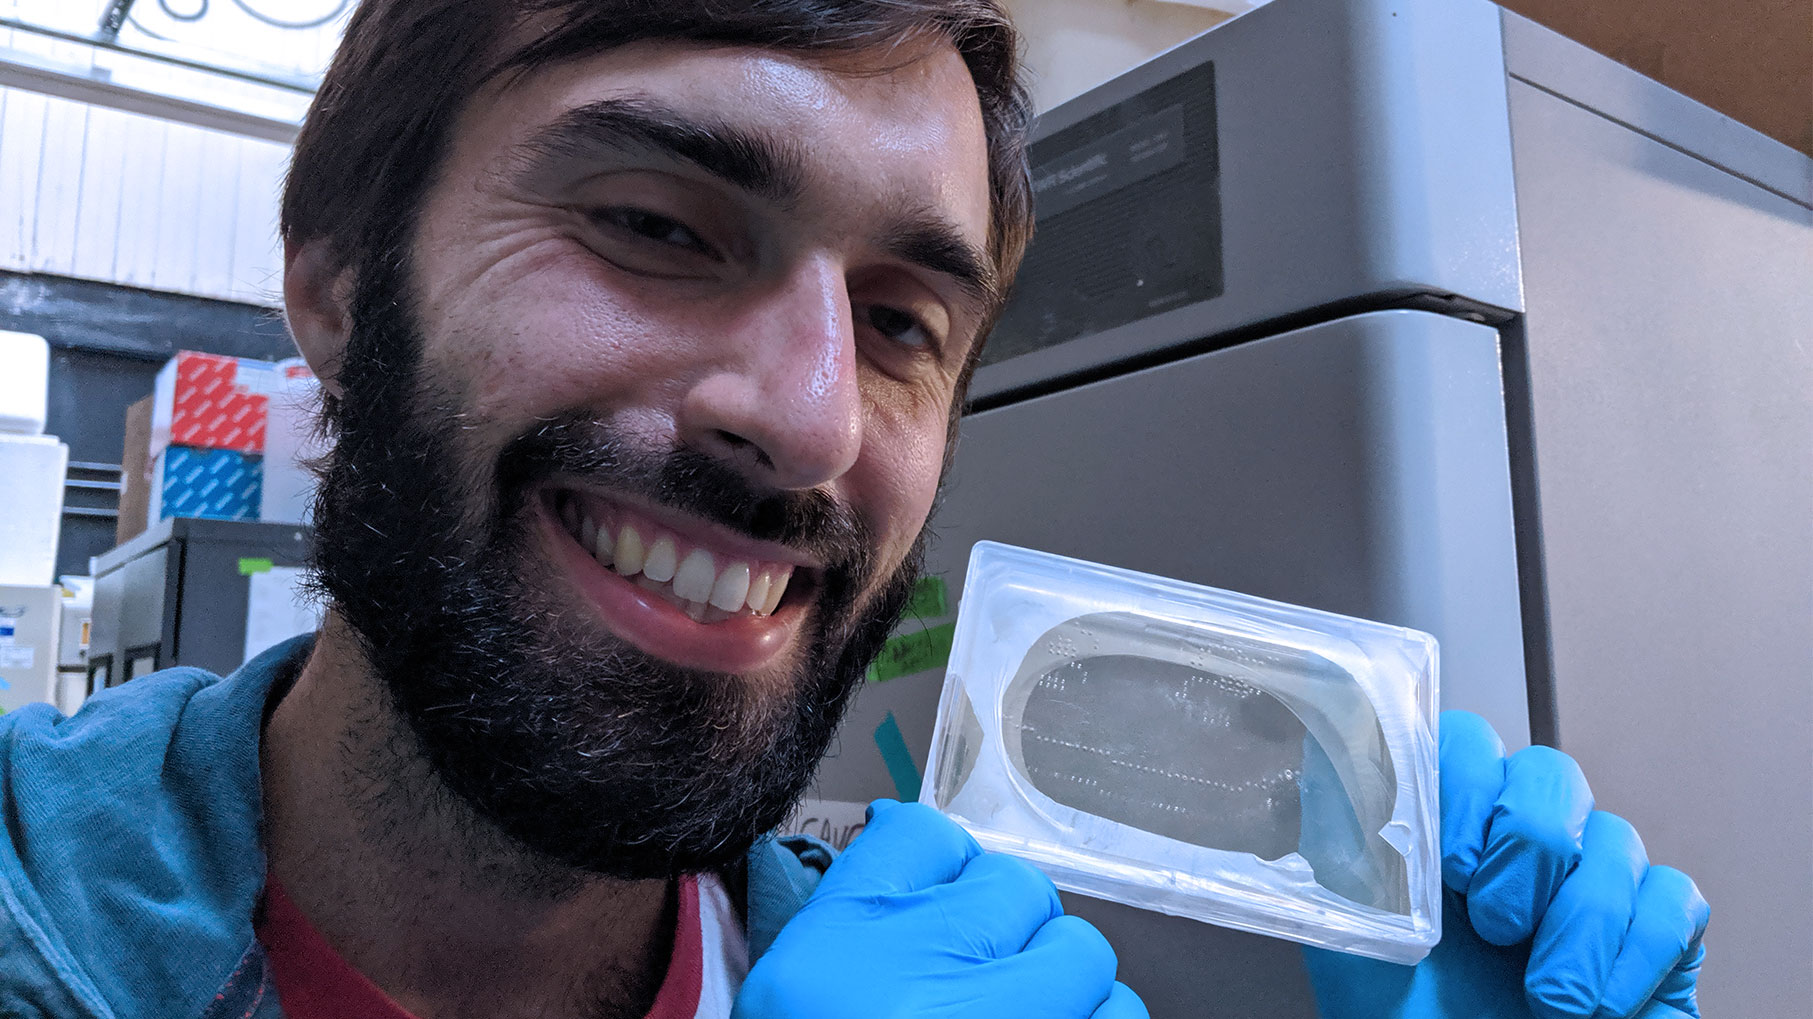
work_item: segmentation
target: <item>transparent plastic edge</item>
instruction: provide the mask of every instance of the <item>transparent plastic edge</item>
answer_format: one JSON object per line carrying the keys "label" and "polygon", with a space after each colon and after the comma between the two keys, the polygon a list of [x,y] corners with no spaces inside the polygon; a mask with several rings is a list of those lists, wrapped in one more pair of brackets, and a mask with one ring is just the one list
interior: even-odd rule
{"label": "transparent plastic edge", "polygon": [[[1415,963],[1439,940],[1441,918],[1436,706],[1439,702],[1439,646],[1432,636],[1419,631],[984,540],[972,547],[945,686],[942,692],[920,800],[951,815],[988,848],[1020,856],[1044,869],[1060,887],[1177,915],[1394,962]],[[1411,894],[1410,915],[1387,914],[1345,901],[1311,903],[1272,890],[1167,870],[1161,865],[1082,853],[968,820],[938,801],[939,775],[956,724],[957,696],[965,696],[982,723],[985,747],[965,784],[988,780],[1008,787],[1024,806],[1043,815],[999,753],[1000,702],[1013,669],[974,670],[988,604],[997,592],[1016,584],[1039,590],[1045,609],[1018,629],[1036,636],[1065,619],[1100,611],[1138,612],[1322,654],[1347,670],[1372,705],[1399,781],[1388,830],[1379,833],[1404,855]],[[1020,659],[1031,645],[987,648],[995,663]],[[1406,848],[1387,831],[1402,823],[1421,836]],[[1380,672],[1394,664],[1413,677],[1412,683],[1389,682]],[[1247,900],[1246,906],[1202,898],[1218,892]]]}
{"label": "transparent plastic edge", "polygon": [[[1362,637],[1418,643],[1435,639],[1421,631],[1309,607],[1039,551],[988,540],[977,541],[970,556],[970,573],[997,567],[1024,567],[1029,575],[1049,577],[1052,566],[1060,566],[1068,573],[1132,587],[1141,600],[1175,602],[1187,621],[1206,607],[1241,621],[1253,621],[1265,629],[1274,628],[1326,638],[1336,629],[1349,640]],[[1126,608],[1124,601],[1108,602],[1072,591],[1066,599],[1085,612]],[[1309,620],[1324,624],[1320,628],[1303,625]],[[966,579],[965,598],[970,594]]]}
{"label": "transparent plastic edge", "polygon": [[953,678],[952,670],[947,670],[945,684],[940,695],[927,757],[927,774],[921,784],[920,793],[917,801],[938,810],[943,811],[944,805],[940,803],[938,793],[940,769],[947,749],[949,721],[955,696],[961,689],[961,677]]}
{"label": "transparent plastic edge", "polygon": [[[959,598],[952,651],[948,659],[935,717],[933,730],[927,753],[926,772],[917,801],[940,811],[944,810],[938,794],[942,763],[947,752],[955,696],[966,688],[957,663],[962,660],[958,656],[966,635],[964,620],[964,600]],[[963,593],[968,594],[977,570],[978,547],[972,547],[966,567],[966,580]]]}
{"label": "transparent plastic edge", "polygon": [[[1300,902],[1263,889],[1230,885],[1207,878],[1171,884],[1136,880],[1117,880],[1104,872],[1106,860],[1073,857],[1061,847],[1041,843],[979,825],[959,816],[954,818],[986,850],[1011,854],[1037,866],[1062,890],[1258,934],[1406,965],[1419,962],[1440,940],[1439,911],[1435,923],[1422,922],[1412,915],[1401,918],[1354,904]],[[1112,868],[1132,875],[1151,871],[1138,863],[1123,863]],[[1247,901],[1241,904],[1206,897],[1213,894],[1236,895]],[[1203,884],[1201,889],[1188,889],[1184,884]]]}

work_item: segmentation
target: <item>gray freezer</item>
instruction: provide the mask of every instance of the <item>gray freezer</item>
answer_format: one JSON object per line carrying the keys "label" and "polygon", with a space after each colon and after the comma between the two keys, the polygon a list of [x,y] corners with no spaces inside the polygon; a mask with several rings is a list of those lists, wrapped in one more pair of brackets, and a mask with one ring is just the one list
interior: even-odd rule
{"label": "gray freezer", "polygon": [[[1041,223],[1016,294],[976,378],[929,565],[958,594],[970,545],[985,537],[1429,630],[1442,642],[1442,705],[1482,712],[1513,747],[1556,744],[1581,760],[1603,807],[1631,818],[1655,859],[1688,869],[1715,907],[1701,1002],[1708,1015],[1790,1016],[1813,1000],[1813,301],[1813,160],[1482,0],[1273,0],[1044,115],[1033,150]],[[1070,896],[1067,904],[1106,930],[1155,1017],[1314,1014],[1296,946]],[[896,793],[874,732],[890,714],[922,769],[943,674],[933,669],[866,686],[814,794],[853,802]]]}

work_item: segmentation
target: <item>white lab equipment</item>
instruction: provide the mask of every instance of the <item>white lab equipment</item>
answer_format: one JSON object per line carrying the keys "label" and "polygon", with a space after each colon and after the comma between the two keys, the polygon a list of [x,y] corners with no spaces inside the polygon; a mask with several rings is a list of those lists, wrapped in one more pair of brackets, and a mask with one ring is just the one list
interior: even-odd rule
{"label": "white lab equipment", "polygon": [[66,715],[74,714],[87,699],[87,659],[92,626],[92,614],[95,586],[93,577],[66,575],[58,579],[62,591],[56,705]]}
{"label": "white lab equipment", "polygon": [[37,586],[49,584],[55,575],[68,460],[68,447],[55,436],[0,433],[0,584]]}
{"label": "white lab equipment", "polygon": [[43,586],[0,585],[0,712],[14,710],[34,702],[56,703],[60,625],[62,610],[62,587],[53,585]]}
{"label": "white lab equipment", "polygon": [[0,433],[34,436],[42,434],[47,422],[49,370],[49,346],[43,336],[0,329]]}

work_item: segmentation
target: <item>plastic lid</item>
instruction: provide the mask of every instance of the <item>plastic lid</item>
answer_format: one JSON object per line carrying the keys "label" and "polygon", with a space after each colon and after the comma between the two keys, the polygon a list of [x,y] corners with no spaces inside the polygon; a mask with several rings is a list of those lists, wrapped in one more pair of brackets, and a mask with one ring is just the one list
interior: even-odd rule
{"label": "plastic lid", "polygon": [[1061,887],[1137,906],[1398,962],[1419,960],[1439,938],[1439,871],[1435,767],[1436,642],[1427,634],[984,541],[972,553],[922,799],[964,825],[988,848],[1014,853],[1044,868]]}

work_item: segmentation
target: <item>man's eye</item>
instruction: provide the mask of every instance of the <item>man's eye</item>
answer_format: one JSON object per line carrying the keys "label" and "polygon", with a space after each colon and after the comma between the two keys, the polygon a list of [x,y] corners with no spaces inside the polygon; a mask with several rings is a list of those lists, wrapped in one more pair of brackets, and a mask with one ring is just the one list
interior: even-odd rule
{"label": "man's eye", "polygon": [[871,306],[865,311],[868,324],[882,335],[895,342],[914,347],[929,347],[933,345],[933,338],[917,317],[899,309],[883,306]]}
{"label": "man's eye", "polygon": [[715,257],[716,253],[699,235],[683,224],[669,217],[641,209],[622,207],[613,207],[600,210],[593,214],[593,218],[602,223],[628,232],[645,239]]}

